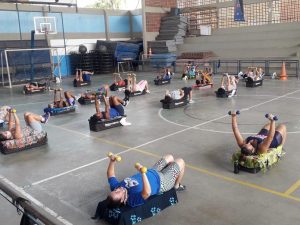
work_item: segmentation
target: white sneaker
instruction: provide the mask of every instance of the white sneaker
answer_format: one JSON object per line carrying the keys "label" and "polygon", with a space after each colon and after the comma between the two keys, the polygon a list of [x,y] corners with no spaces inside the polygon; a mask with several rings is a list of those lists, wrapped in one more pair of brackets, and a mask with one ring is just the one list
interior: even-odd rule
{"label": "white sneaker", "polygon": [[195,103],[195,101],[193,100],[189,100],[190,105],[191,104]]}
{"label": "white sneaker", "polygon": [[78,100],[81,96],[82,95],[77,95],[76,97],[75,95],[75,100],[78,101]]}
{"label": "white sneaker", "polygon": [[121,119],[120,122],[123,126],[128,126],[132,124],[128,122],[127,122],[125,117]]}
{"label": "white sneaker", "polygon": [[150,93],[150,91],[148,90],[146,90],[146,93]]}

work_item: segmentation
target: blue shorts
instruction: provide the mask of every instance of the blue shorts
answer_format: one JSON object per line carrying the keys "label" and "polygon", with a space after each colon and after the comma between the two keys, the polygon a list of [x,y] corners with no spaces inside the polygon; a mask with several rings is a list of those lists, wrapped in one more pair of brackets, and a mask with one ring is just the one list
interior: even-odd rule
{"label": "blue shorts", "polygon": [[90,75],[88,74],[83,74],[82,77],[83,81],[91,81]]}
{"label": "blue shorts", "polygon": [[[271,143],[270,148],[277,148],[280,144],[281,146],[282,140],[282,136],[280,132],[276,131],[275,132],[273,139]],[[263,128],[258,134],[260,135],[264,135],[267,136],[269,132],[268,130]]]}
{"label": "blue shorts", "polygon": [[124,116],[125,113],[124,110],[123,106],[121,104],[111,107],[111,109],[113,108],[120,114],[118,115]]}
{"label": "blue shorts", "polygon": [[[121,116],[119,112],[114,108],[110,108],[110,119],[112,119],[116,117]],[[107,119],[105,115],[105,112],[102,112],[103,118]]]}

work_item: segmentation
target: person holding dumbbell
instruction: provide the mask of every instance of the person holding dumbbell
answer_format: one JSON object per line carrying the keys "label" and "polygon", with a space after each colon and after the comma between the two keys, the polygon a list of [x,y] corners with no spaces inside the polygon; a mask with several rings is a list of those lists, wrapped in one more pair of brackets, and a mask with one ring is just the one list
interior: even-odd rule
{"label": "person holding dumbbell", "polygon": [[[239,80],[238,77],[234,76],[235,75],[230,75],[227,73],[225,73],[222,78],[221,83],[221,88],[218,88],[224,90],[228,93],[228,97],[234,97],[232,96],[236,95],[237,89],[237,85]],[[222,90],[217,90],[220,91]]]}
{"label": "person holding dumbbell", "polygon": [[148,169],[140,164],[136,162],[135,168],[140,172],[130,177],[128,177],[121,181],[118,181],[115,175],[115,163],[121,160],[119,157],[112,154],[108,154],[110,159],[107,171],[107,176],[111,191],[106,200],[107,206],[111,208],[118,207],[123,204],[126,204],[132,207],[135,207],[144,204],[147,199],[152,195],[154,195],[168,191],[174,187],[177,191],[181,191],[185,190],[185,186],[180,183],[184,175],[185,163],[182,158],[176,159],[171,155],[167,155],[162,158],[150,169]]}
{"label": "person holding dumbbell", "polygon": [[[9,108],[8,111],[9,114],[8,129],[7,131],[0,132],[0,141],[13,140],[13,139],[17,140],[21,140],[23,137],[27,137],[32,136],[34,132],[37,133],[41,133],[43,130],[41,123],[42,123],[46,124],[50,118],[50,114],[48,112],[44,115],[38,115],[33,113],[27,112],[24,113],[24,119],[27,125],[22,128],[20,122],[19,118],[16,113],[16,109]],[[20,141],[16,143],[22,145]]]}
{"label": "person holding dumbbell", "polygon": [[260,130],[258,134],[250,136],[245,139],[244,140],[238,128],[237,119],[237,115],[241,113],[238,111],[234,112],[230,111],[229,114],[232,118],[232,128],[236,141],[238,145],[241,149],[241,153],[245,155],[253,155],[258,154],[267,153],[269,148],[276,148],[281,145],[285,144],[287,133],[285,124],[279,124],[276,128],[275,121],[279,119],[271,114],[265,114],[266,118],[270,121],[268,124],[264,125],[262,129]]}

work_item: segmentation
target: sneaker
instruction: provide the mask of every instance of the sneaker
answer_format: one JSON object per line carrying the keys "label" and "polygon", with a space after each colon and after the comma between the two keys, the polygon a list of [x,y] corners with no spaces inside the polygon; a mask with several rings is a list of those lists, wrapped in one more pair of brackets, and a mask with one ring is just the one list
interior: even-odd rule
{"label": "sneaker", "polygon": [[176,188],[174,189],[178,192],[180,192],[186,190],[186,186],[181,184],[178,184],[180,185]]}
{"label": "sneaker", "polygon": [[126,118],[122,118],[120,121],[120,122],[123,126],[127,126],[132,124],[128,122],[127,123]]}
{"label": "sneaker", "polygon": [[44,118],[44,121],[41,122],[46,124],[49,120],[50,118],[50,113],[49,112],[41,116]]}
{"label": "sneaker", "polygon": [[78,101],[78,100],[81,96],[82,95],[77,95],[76,97],[75,95],[75,100]]}
{"label": "sneaker", "polygon": [[125,106],[129,106],[127,105],[131,102],[128,100],[124,100],[123,105],[123,106],[127,107]]}
{"label": "sneaker", "polygon": [[191,104],[195,103],[195,101],[193,100],[189,100],[190,105]]}
{"label": "sneaker", "polygon": [[150,93],[150,91],[148,90],[146,90],[146,93]]}

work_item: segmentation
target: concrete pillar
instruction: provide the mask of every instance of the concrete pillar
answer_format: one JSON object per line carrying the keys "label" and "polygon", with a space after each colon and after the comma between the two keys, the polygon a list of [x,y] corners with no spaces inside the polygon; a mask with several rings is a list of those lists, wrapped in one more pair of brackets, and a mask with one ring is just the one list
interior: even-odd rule
{"label": "concrete pillar", "polygon": [[142,0],[142,19],[143,29],[142,33],[143,31],[142,37],[143,35],[143,40],[144,54],[147,54],[148,47],[147,43],[147,39],[146,34],[147,34],[146,21],[146,11],[145,0]]}
{"label": "concrete pillar", "polygon": [[130,30],[130,38],[132,41],[133,37],[133,16],[131,12],[129,12],[129,16]]}
{"label": "concrete pillar", "polygon": [[108,14],[106,10],[104,10],[105,29],[105,36],[107,41],[111,40],[110,39],[110,35],[109,22],[109,18]]}

